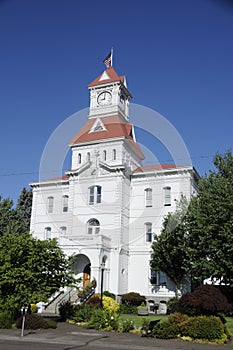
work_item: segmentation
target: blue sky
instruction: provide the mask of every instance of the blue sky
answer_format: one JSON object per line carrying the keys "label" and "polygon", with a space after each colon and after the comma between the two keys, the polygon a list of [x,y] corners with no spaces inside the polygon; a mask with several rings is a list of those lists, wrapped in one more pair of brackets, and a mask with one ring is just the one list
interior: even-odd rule
{"label": "blue sky", "polygon": [[[102,61],[112,47],[114,48],[114,68],[121,75],[126,74],[129,89],[133,96],[132,102],[145,106],[157,111],[171,122],[183,139],[189,151],[193,164],[202,176],[212,167],[212,159],[216,152],[223,153],[232,148],[233,84],[233,8],[231,1],[205,0],[146,0],[138,2],[129,0],[120,0],[116,2],[67,0],[0,0],[0,98],[1,136],[0,193],[4,198],[8,197],[17,199],[23,187],[28,187],[28,182],[37,181],[41,155],[46,143],[54,129],[68,117],[81,109],[88,107],[89,99],[87,85],[99,75],[105,68]],[[161,162],[168,162],[167,156],[157,149],[157,156]],[[140,140],[143,144],[143,134]]]}

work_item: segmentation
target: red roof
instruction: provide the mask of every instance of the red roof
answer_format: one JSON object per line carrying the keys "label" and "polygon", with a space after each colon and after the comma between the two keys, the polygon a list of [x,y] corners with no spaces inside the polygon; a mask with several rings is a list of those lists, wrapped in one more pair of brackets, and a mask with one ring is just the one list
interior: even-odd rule
{"label": "red roof", "polygon": [[138,173],[140,172],[157,171],[173,169],[178,169],[182,167],[178,166],[174,165],[176,164],[153,164],[155,165],[151,165],[139,167],[134,170],[134,172]]}
{"label": "red roof", "polygon": [[137,153],[138,151],[143,160],[144,156],[139,145],[135,141],[132,134],[132,124],[127,123],[123,121],[120,117],[116,115],[117,116],[104,117],[100,118],[105,128],[105,130],[96,131],[90,132],[93,125],[96,121],[97,118],[89,119],[72,139],[69,144],[71,146],[81,143],[84,143],[109,139],[124,138],[128,139],[137,149]]}
{"label": "red roof", "polygon": [[[90,87],[91,87],[108,83],[121,81],[124,82],[125,77],[123,76],[118,76],[118,75],[114,69],[114,68],[110,66],[109,68],[108,68],[92,82],[87,86]],[[110,77],[101,81],[101,78],[104,73],[108,73],[106,74]]]}

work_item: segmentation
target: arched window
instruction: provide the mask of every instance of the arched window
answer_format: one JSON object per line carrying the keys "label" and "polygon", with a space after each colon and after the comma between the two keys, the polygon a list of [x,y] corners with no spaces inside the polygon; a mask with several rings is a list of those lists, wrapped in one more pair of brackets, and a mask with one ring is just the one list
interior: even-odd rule
{"label": "arched window", "polygon": [[90,186],[89,189],[89,205],[90,205],[101,203],[101,196],[102,190],[101,186],[96,185],[94,186]]}
{"label": "arched window", "polygon": [[47,240],[51,239],[51,227],[45,227],[45,239]]}
{"label": "arched window", "polygon": [[103,152],[103,160],[106,161],[107,157],[107,153],[105,149]]}
{"label": "arched window", "polygon": [[81,153],[79,153],[78,156],[78,164],[81,164]]}
{"label": "arched window", "polygon": [[47,198],[47,209],[48,213],[53,213],[54,198],[54,197],[51,196]]}
{"label": "arched window", "polygon": [[90,152],[87,152],[87,161],[90,161]]}
{"label": "arched window", "polygon": [[67,227],[63,226],[61,228],[60,226],[59,232],[60,230],[60,234],[63,236],[66,236],[67,231]]}
{"label": "arched window", "polygon": [[62,211],[64,212],[68,212],[68,202],[69,196],[68,195],[64,195],[62,198]]}
{"label": "arched window", "polygon": [[113,160],[116,160],[116,149],[113,149],[113,153],[112,154]]}
{"label": "arched window", "polygon": [[146,224],[145,222],[145,228],[146,242],[152,242],[152,224],[151,222],[147,222]]}
{"label": "arched window", "polygon": [[145,206],[148,207],[152,207],[152,188],[146,188],[145,191]]}
{"label": "arched window", "polygon": [[96,219],[90,219],[87,224],[87,233],[90,234],[98,234],[100,230],[100,224],[98,220]]}
{"label": "arched window", "polygon": [[171,187],[167,186],[165,187],[164,188],[164,206],[171,206]]}

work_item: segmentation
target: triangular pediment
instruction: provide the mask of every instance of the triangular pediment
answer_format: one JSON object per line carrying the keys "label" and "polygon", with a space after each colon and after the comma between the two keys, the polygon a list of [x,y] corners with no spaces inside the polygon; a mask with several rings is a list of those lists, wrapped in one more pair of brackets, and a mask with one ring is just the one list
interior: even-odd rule
{"label": "triangular pediment", "polygon": [[100,118],[97,118],[93,125],[92,126],[89,132],[89,133],[102,131],[106,131],[106,129],[104,125],[104,124]]}
{"label": "triangular pediment", "polygon": [[100,75],[99,81],[110,79],[110,77],[107,73],[107,71],[104,71],[101,76]]}

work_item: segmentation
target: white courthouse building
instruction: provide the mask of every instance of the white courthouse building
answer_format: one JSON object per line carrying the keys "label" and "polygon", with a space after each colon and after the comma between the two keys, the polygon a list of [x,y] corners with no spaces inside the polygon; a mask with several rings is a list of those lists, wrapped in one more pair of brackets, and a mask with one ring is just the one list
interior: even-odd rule
{"label": "white courthouse building", "polygon": [[83,277],[83,283],[95,278],[97,282],[97,292],[100,292],[101,278],[101,269],[104,268],[103,277],[103,290],[107,290],[119,296],[129,292],[136,292],[156,301],[167,300],[174,295],[174,285],[164,274],[159,272],[152,276],[150,266],[152,235],[160,233],[164,215],[175,210],[175,199],[179,200],[182,193],[189,199],[195,191],[198,175],[192,166],[177,166],[173,164],[159,164],[147,166],[142,165],[144,155],[135,137],[134,128],[129,119],[129,102],[132,97],[126,85],[125,76],[119,76],[111,65],[88,86],[90,93],[90,107],[86,122],[80,130],[74,130],[73,139],[68,141],[72,154],[72,158],[70,170],[65,172],[64,177],[38,182],[34,182],[30,184],[33,190],[33,199],[31,223],[31,231],[34,236],[43,240],[57,237],[60,246],[68,256],[74,255],[76,260],[75,267],[78,277]]}

